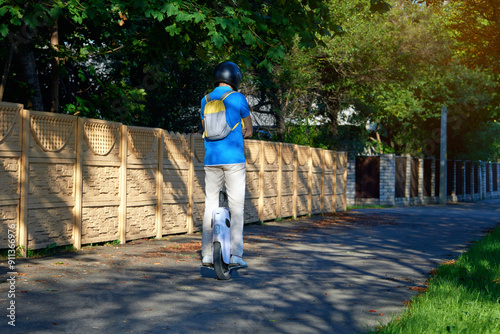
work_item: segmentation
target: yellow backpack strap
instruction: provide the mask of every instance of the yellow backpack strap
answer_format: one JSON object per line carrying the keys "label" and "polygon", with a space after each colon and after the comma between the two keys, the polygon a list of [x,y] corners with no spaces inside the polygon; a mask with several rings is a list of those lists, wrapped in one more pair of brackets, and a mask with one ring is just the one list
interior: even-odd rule
{"label": "yellow backpack strap", "polygon": [[231,130],[232,131],[241,123],[239,122],[237,123],[236,124]]}
{"label": "yellow backpack strap", "polygon": [[234,93],[234,91],[230,90],[232,91],[229,91],[223,94],[220,99],[221,101],[225,101],[223,100],[228,97],[230,94]]}

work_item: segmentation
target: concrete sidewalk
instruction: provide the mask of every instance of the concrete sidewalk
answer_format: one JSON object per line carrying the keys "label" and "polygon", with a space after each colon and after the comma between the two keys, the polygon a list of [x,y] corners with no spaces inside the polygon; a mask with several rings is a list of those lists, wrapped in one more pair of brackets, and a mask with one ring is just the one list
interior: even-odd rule
{"label": "concrete sidewalk", "polygon": [[403,309],[405,301],[411,299],[425,283],[429,272],[439,264],[456,257],[474,240],[479,238],[500,223],[500,199],[450,205],[357,210],[335,215],[245,226],[245,258],[250,268],[240,270],[228,281],[217,281],[213,271],[200,267],[201,234],[173,236],[163,240],[140,240],[121,246],[115,245],[88,247],[81,251],[47,258],[16,259],[16,327],[7,325],[8,291],[6,261],[1,263],[0,302],[0,333],[186,333],[207,332],[230,333],[350,333],[363,332],[389,320]]}

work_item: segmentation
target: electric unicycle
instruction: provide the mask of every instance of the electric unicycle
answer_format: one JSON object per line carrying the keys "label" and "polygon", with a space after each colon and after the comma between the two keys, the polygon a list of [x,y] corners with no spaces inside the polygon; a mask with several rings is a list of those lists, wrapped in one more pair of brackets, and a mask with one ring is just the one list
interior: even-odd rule
{"label": "electric unicycle", "polygon": [[240,266],[230,266],[231,250],[231,215],[227,203],[227,196],[225,192],[221,192],[219,198],[220,206],[213,211],[212,216],[212,224],[213,268],[215,271],[216,275],[219,280],[228,280],[231,276],[231,270],[244,268]]}

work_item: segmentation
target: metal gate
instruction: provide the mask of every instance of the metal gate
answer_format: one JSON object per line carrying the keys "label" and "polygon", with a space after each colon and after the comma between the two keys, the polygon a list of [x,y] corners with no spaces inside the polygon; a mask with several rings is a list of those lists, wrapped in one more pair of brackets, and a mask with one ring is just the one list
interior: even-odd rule
{"label": "metal gate", "polygon": [[472,174],[471,176],[472,170],[472,162],[468,161],[467,161],[465,165],[465,170],[466,176],[465,174],[466,182],[466,194],[468,195],[472,194]]}
{"label": "metal gate", "polygon": [[451,196],[453,192],[454,188],[454,162],[451,160],[447,160],[447,196]]}
{"label": "metal gate", "polygon": [[493,191],[498,191],[498,164],[492,164],[493,176]]}
{"label": "metal gate", "polygon": [[435,162],[435,187],[434,192],[436,197],[439,197],[440,185],[440,163],[439,159],[436,159]]}
{"label": "metal gate", "polygon": [[419,170],[420,164],[419,159],[413,158],[411,161],[411,169],[410,190],[410,197],[418,197],[419,179]]}
{"label": "metal gate", "polygon": [[463,165],[461,161],[457,161],[456,164],[456,195],[463,195],[463,180],[464,174]]}
{"label": "metal gate", "polygon": [[486,192],[491,192],[490,179],[490,171],[489,164],[486,164]]}
{"label": "metal gate", "polygon": [[474,165],[474,194],[480,193],[479,192],[479,166],[475,164]]}
{"label": "metal gate", "polygon": [[432,159],[425,159],[424,162],[424,171],[423,184],[423,196],[426,197],[432,196]]}
{"label": "metal gate", "polygon": [[404,198],[406,194],[405,187],[406,189],[406,158],[404,157],[397,157],[395,158],[396,162],[396,172],[395,193],[395,197],[398,198]]}
{"label": "metal gate", "polygon": [[358,156],[356,159],[356,180],[355,184],[356,198],[379,198],[380,194],[380,157],[376,156],[364,157]]}

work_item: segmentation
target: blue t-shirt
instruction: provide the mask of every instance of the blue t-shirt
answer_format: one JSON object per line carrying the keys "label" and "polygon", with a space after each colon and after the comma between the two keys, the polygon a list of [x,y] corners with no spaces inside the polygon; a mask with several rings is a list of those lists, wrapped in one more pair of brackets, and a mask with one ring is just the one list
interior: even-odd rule
{"label": "blue t-shirt", "polygon": [[[243,94],[236,92],[226,97],[224,101],[226,112],[226,120],[232,129],[239,121],[239,125],[226,137],[220,140],[212,140],[205,138],[205,156],[204,165],[211,166],[241,163],[245,163],[244,147],[242,131],[242,118],[248,117],[250,114],[248,103]],[[212,100],[218,99],[226,92],[232,89],[227,86],[218,86],[209,94]],[[201,118],[204,119],[203,111],[207,102],[204,97],[201,101]]]}

